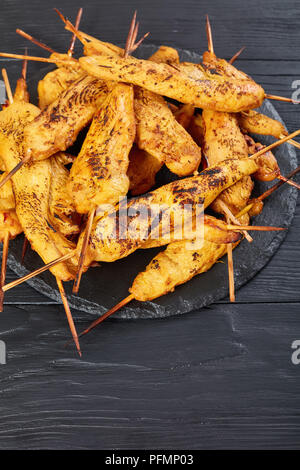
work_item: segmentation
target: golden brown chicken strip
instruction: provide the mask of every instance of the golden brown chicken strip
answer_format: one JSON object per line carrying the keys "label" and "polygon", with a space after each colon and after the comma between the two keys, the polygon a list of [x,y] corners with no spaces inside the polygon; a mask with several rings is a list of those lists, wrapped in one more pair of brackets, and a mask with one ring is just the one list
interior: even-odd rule
{"label": "golden brown chicken strip", "polygon": [[[0,190],[0,211],[7,211],[14,210],[15,208],[15,197],[13,191],[12,183],[10,179],[9,181],[2,186]],[[6,177],[7,173],[8,172],[4,172],[0,177],[0,181]]]}
{"label": "golden brown chicken strip", "polygon": [[[71,251],[75,246],[51,228],[48,221],[49,195],[51,180],[51,164],[49,159],[42,162],[29,163],[23,166],[12,178],[16,204],[16,214],[24,232],[32,247],[41,257],[45,264]],[[23,140],[24,136],[24,126],[33,120],[40,113],[39,109],[28,103],[15,102],[0,113],[0,155],[5,164],[7,171],[11,171],[21,160],[24,154]],[[61,263],[51,269],[53,274],[63,280],[68,280],[74,276],[70,270],[71,263]]]}
{"label": "golden brown chicken strip", "polygon": [[46,74],[44,78],[38,82],[38,88],[39,106],[41,110],[47,106],[52,103],[59,98],[59,96],[77,80],[85,74],[82,70],[70,67],[60,67]]}
{"label": "golden brown chicken strip", "polygon": [[113,89],[102,104],[99,111],[94,117],[90,128],[80,152],[71,169],[68,185],[69,193],[73,198],[78,213],[87,213],[93,208],[106,203],[115,204],[119,199],[127,194],[129,187],[129,179],[126,175],[129,161],[128,156],[135,137],[135,119],[133,105],[133,90],[130,85],[118,84]]}
{"label": "golden brown chicken strip", "polygon": [[0,210],[0,239],[1,243],[6,237],[8,233],[9,235],[9,240],[13,239],[18,235],[23,232],[22,226],[21,226],[15,211],[4,211]]}
{"label": "golden brown chicken strip", "polygon": [[[207,158],[210,166],[221,162],[230,155],[234,158],[245,158],[248,154],[248,147],[244,137],[239,128],[237,117],[235,114],[226,113],[204,110],[202,116],[205,131],[204,138],[204,143],[203,150]],[[213,203],[212,208],[217,212],[224,213],[219,201],[223,201],[231,211],[235,214],[245,206],[250,196],[253,189],[253,183],[250,176],[246,176],[233,186],[225,190]]]}
{"label": "golden brown chicken strip", "polygon": [[176,69],[167,64],[156,63],[131,57],[125,58],[120,58],[104,56],[91,56],[79,58],[80,65],[90,74],[102,79],[122,81],[140,86],[152,92],[172,98],[184,103],[203,108],[229,112],[237,112],[254,108],[260,106],[265,96],[264,90],[252,81],[217,76],[202,71],[202,79],[191,77],[184,71]]}
{"label": "golden brown chicken strip", "polygon": [[[220,244],[234,243],[242,239],[241,233],[228,230],[227,225],[224,221],[215,218],[215,217],[204,214],[203,217],[203,233],[199,234],[199,238],[213,243]],[[146,241],[142,246],[142,248],[150,248],[162,246],[172,242],[182,240],[182,227],[175,226],[173,231],[165,238],[163,234],[159,239],[151,239]],[[195,223],[187,224],[184,233],[185,240],[191,240],[195,238],[195,229],[196,231]]]}
{"label": "golden brown chicken strip", "polygon": [[155,185],[155,179],[157,172],[162,168],[162,162],[154,156],[147,152],[138,148],[136,145],[133,145],[129,155],[129,164],[127,173],[130,183],[129,189],[132,195],[135,196],[146,193],[148,191]]}
{"label": "golden brown chicken strip", "polygon": [[288,134],[288,133],[282,123],[265,115],[254,110],[249,111],[238,114],[238,120],[240,126],[244,132],[249,133],[274,136],[274,137],[279,139]]}
{"label": "golden brown chicken strip", "polygon": [[67,185],[69,177],[69,172],[65,166],[66,155],[63,153],[57,153],[50,159],[51,167],[51,180],[49,196],[49,221],[51,226],[66,237],[72,237],[80,232],[81,218],[76,212],[74,202],[67,189]]}
{"label": "golden brown chicken strip", "polygon": [[205,240],[200,250],[196,244],[193,249],[193,242],[183,240],[170,243],[165,250],[153,258],[144,271],[137,275],[129,291],[138,301],[149,301],[173,291],[177,285],[183,284],[193,278],[193,277],[210,269],[216,262],[220,258],[226,253],[226,245],[219,245]]}
{"label": "golden brown chicken strip", "polygon": [[47,158],[60,151],[64,151],[74,143],[80,130],[90,122],[94,114],[105,98],[113,85],[88,76],[79,79],[60,95],[58,99],[49,105],[31,122],[26,127],[24,131],[24,135],[25,155],[30,157],[35,160],[42,160]]}
{"label": "golden brown chicken strip", "polygon": [[135,111],[137,122],[137,143],[138,147],[150,153],[165,164],[172,172],[180,176],[187,176],[197,170],[201,159],[201,150],[188,133],[176,120],[173,114],[167,105],[163,97],[149,91],[139,88],[135,88]]}
{"label": "golden brown chicken strip", "polygon": [[[93,261],[104,261],[111,262],[129,255],[144,244],[146,240],[157,237],[160,233],[166,233],[166,229],[175,211],[188,205],[195,210],[198,204],[204,205],[200,209],[205,209],[219,195],[221,191],[232,185],[244,176],[251,174],[257,170],[257,163],[252,159],[247,158],[239,160],[226,160],[219,166],[211,167],[197,176],[183,179],[161,187],[143,196],[132,199],[127,203],[121,204],[105,216],[96,217],[93,223],[86,258],[86,267]],[[78,254],[80,252],[83,238],[82,234],[77,247]]]}

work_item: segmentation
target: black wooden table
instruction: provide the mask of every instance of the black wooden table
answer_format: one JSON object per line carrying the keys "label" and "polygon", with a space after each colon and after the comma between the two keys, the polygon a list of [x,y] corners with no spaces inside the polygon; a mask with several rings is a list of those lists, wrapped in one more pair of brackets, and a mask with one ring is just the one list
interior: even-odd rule
{"label": "black wooden table", "polygon": [[[300,448],[300,367],[291,362],[292,342],[300,339],[300,266],[299,251],[300,207],[284,242],[267,267],[237,293],[237,303],[231,304],[225,300],[202,310],[179,317],[162,320],[125,321],[111,319],[81,342],[85,354],[80,361],[73,350],[63,348],[68,332],[63,308],[25,285],[7,293],[0,323],[0,338],[7,344],[7,364],[0,367],[0,449],[75,449],[125,449],[162,448],[173,449],[250,448]],[[213,27],[215,50],[219,56],[229,58],[243,45],[247,46],[238,65],[252,76],[270,93],[291,97],[293,81],[300,79],[299,45],[300,41],[300,3],[292,0],[286,1],[195,0],[151,1],[94,0],[80,1],[2,0],[0,18],[1,50],[22,53],[27,45],[30,54],[41,55],[40,50],[15,34],[15,29],[19,27],[31,33],[58,50],[64,51],[70,37],[51,9],[56,6],[73,19],[79,6],[85,6],[81,29],[108,41],[124,43],[133,9],[138,8],[142,31],[151,31],[151,42],[157,45],[166,44],[196,51],[206,49],[205,14],[209,13]],[[277,109],[291,131],[299,128],[299,106],[275,102]],[[7,69],[13,82],[20,71],[20,63],[0,60]],[[81,312],[73,312],[80,331],[92,318]],[[30,63],[29,74],[38,69],[39,64]],[[15,278],[12,272],[8,272],[8,281]]]}

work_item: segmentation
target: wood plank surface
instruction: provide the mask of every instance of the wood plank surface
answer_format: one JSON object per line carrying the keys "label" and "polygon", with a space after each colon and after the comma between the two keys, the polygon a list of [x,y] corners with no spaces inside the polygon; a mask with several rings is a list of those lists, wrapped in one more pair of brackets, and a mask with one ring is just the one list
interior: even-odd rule
{"label": "wood plank surface", "polygon": [[[237,293],[237,304],[229,304],[226,299],[208,308],[179,317],[162,320],[125,321],[111,320],[82,340],[83,360],[78,359],[73,347],[64,348],[69,334],[63,308],[25,285],[7,293],[0,323],[0,339],[7,343],[7,363],[0,366],[0,449],[135,449],[157,449],[300,448],[300,367],[291,363],[292,341],[300,339],[300,262],[299,255],[300,205],[298,201],[296,216],[283,244],[267,266],[251,281]],[[52,10],[57,5],[72,20],[80,6],[84,7],[82,29],[105,40],[121,43],[125,41],[132,12],[137,7],[142,31],[151,31],[149,42],[159,45],[163,43],[195,51],[202,51],[206,48],[205,28],[205,13],[209,14],[212,22],[215,48],[218,55],[229,58],[242,46],[247,46],[237,65],[265,87],[268,93],[291,97],[293,81],[300,80],[299,46],[300,42],[300,2],[274,0],[245,2],[236,0],[185,0],[141,1],[101,0],[74,1],[6,0],[1,3],[0,27],[2,51],[22,53],[27,46],[30,54],[47,55],[14,33],[17,26],[36,36],[59,51],[65,51],[70,37]],[[299,106],[283,103],[274,104],[290,131],[300,128]],[[7,67],[10,79],[14,83],[19,73],[20,62],[0,60],[0,65]],[[74,315],[79,330],[86,327],[90,318],[85,313],[77,311]],[[28,72],[33,76],[40,64],[31,63]],[[8,270],[7,281],[16,277]]]}

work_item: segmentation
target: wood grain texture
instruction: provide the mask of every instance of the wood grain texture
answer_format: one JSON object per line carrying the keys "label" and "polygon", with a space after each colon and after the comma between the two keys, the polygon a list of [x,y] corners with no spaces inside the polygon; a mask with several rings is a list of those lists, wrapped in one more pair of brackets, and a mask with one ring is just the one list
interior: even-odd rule
{"label": "wood grain texture", "polygon": [[[152,320],[124,322],[111,320],[82,341],[84,353],[81,361],[73,350],[63,349],[66,338],[65,320],[62,309],[34,307],[28,309],[9,307],[2,316],[2,326],[7,331],[0,336],[7,341],[9,366],[0,366],[0,448],[115,448],[119,449],[148,448],[188,449],[209,448],[279,448],[298,447],[300,434],[299,397],[300,390],[299,369],[291,363],[291,345],[299,328],[299,307],[295,303],[284,308],[280,305],[213,306],[197,313],[188,314],[183,322],[180,318],[156,321]],[[76,322],[82,327],[87,325],[79,315]]]}
{"label": "wood grain texture", "polygon": [[[108,449],[159,448],[176,449],[251,448],[300,448],[300,382],[299,377],[300,367],[291,363],[291,343],[300,337],[299,309],[300,303],[300,269],[299,252],[300,206],[298,202],[296,217],[283,244],[266,268],[237,293],[237,305],[231,305],[225,300],[217,305],[181,317],[162,320],[126,321],[111,320],[82,340],[83,360],[78,360],[73,347],[66,349],[64,345],[69,336],[63,309],[25,285],[7,293],[5,299],[6,307],[0,321],[0,339],[7,343],[7,365],[0,365],[0,449],[75,449]],[[31,54],[46,54],[13,32],[18,26],[60,51],[64,51],[70,37],[52,11],[56,6],[73,19],[79,6],[84,6],[82,29],[107,41],[124,42],[133,10],[138,7],[142,31],[152,31],[149,41],[158,45],[163,43],[196,51],[206,48],[204,24],[206,12],[211,16],[216,53],[229,58],[243,45],[247,47],[237,64],[262,84],[268,93],[291,96],[293,81],[299,79],[300,2],[274,0],[245,2],[229,0],[225,9],[223,0],[151,1],[87,0],[84,5],[79,1],[4,0],[1,4],[0,26],[2,51],[22,52],[27,45]],[[299,106],[275,102],[276,108],[291,131],[299,127]],[[9,76],[14,83],[20,71],[20,62],[1,60],[0,65],[8,68]],[[74,312],[79,331],[87,326],[89,319],[86,313]],[[29,64],[29,74],[38,69],[39,64]],[[8,271],[8,281],[15,277]]]}

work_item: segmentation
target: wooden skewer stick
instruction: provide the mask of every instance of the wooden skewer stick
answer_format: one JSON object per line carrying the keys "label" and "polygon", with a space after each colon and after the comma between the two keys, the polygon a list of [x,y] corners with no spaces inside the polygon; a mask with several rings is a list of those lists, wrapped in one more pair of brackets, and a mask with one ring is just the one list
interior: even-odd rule
{"label": "wooden skewer stick", "polygon": [[285,136],[269,145],[269,146],[263,148],[249,157],[250,158],[254,159],[262,155],[270,150],[277,147],[286,142],[289,141],[295,137],[300,134],[300,129],[296,131],[295,131],[292,133],[286,136]]}
{"label": "wooden skewer stick", "polygon": [[300,189],[300,185],[297,183],[293,181],[292,181],[280,174],[280,175],[277,176],[277,178],[286,183],[287,183],[296,188],[299,190]]}
{"label": "wooden skewer stick", "polygon": [[80,31],[80,33],[77,29],[69,20],[65,18],[61,12],[58,9],[54,8],[54,10],[58,15],[65,25],[65,29],[68,31],[72,32],[81,43],[84,44],[88,43],[90,41],[96,39],[84,33]]}
{"label": "wooden skewer stick", "polygon": [[67,318],[69,325],[78,353],[81,358],[82,356],[78,336],[74,322],[70,309],[67,299],[67,298],[63,285],[62,281],[60,279],[56,278],[57,283],[62,300]]}
{"label": "wooden skewer stick", "polygon": [[[24,81],[26,81],[27,74],[27,70],[28,60],[24,59],[23,62],[21,75]],[[27,55],[27,48],[25,48],[25,55]]]}
{"label": "wooden skewer stick", "polygon": [[2,287],[4,292],[10,289],[15,287],[20,284],[44,272],[54,266],[71,258],[75,255],[75,250],[74,250],[69,253],[52,261],[32,272]]}
{"label": "wooden skewer stick", "polygon": [[280,101],[293,103],[295,104],[299,104],[300,102],[300,101],[294,100],[290,98],[279,96],[277,95],[265,94],[265,98],[268,99]]}
{"label": "wooden skewer stick", "polygon": [[2,75],[4,82],[6,90],[7,97],[10,105],[11,104],[13,103],[13,97],[12,92],[9,81],[6,69],[4,67],[2,70]]}
{"label": "wooden skewer stick", "polygon": [[233,253],[232,244],[230,243],[231,244],[227,244],[227,250],[228,268],[228,272],[229,288],[229,292],[230,302],[235,302],[235,291],[234,274],[233,257]]}
{"label": "wooden skewer stick", "polygon": [[30,155],[25,157],[9,172],[8,172],[6,176],[1,180],[0,184],[0,188],[11,179],[12,176],[26,163],[31,159],[31,157]]}
{"label": "wooden skewer stick", "polygon": [[[275,184],[259,196],[258,197],[254,199],[254,202],[250,203],[243,209],[238,213],[236,217],[240,217],[246,213],[248,213],[250,209],[254,206],[256,200],[257,201],[262,201],[273,193],[273,192],[286,183],[286,181],[284,181],[280,180],[279,182]],[[291,178],[300,172],[300,166],[298,166],[298,167],[289,174],[288,174],[287,178]]]}
{"label": "wooden skewer stick", "polygon": [[38,46],[51,53],[56,53],[53,49],[44,43],[38,40],[32,36],[20,29],[16,29],[16,33],[21,36],[27,39]]}
{"label": "wooden skewer stick", "polygon": [[206,32],[208,44],[208,51],[212,54],[214,54],[214,50],[213,43],[211,27],[210,22],[208,15],[206,15]]}
{"label": "wooden skewer stick", "polygon": [[[300,143],[299,143],[296,141],[292,139],[290,139],[288,143],[299,149],[300,149]],[[280,138],[282,138],[285,136],[282,134],[281,133]]]}
{"label": "wooden skewer stick", "polygon": [[27,253],[28,245],[29,247],[29,242],[27,238],[25,236],[22,248],[21,261],[21,265],[23,265],[26,253]]}
{"label": "wooden skewer stick", "polygon": [[79,338],[80,337],[86,334],[94,328],[100,323],[124,306],[130,302],[134,299],[134,295],[130,293],[130,295],[121,301],[100,317],[93,322],[91,324],[88,328],[79,334]]}
{"label": "wooden skewer stick", "polygon": [[[131,49],[134,32],[136,28],[136,22],[137,10],[135,10],[130,26],[127,38],[125,48],[124,55],[125,59],[129,54]],[[136,33],[137,35],[137,30]]]}
{"label": "wooden skewer stick", "polygon": [[[55,59],[41,57],[35,56],[31,56],[19,54],[7,53],[0,53],[0,57],[14,58],[17,59],[24,59],[33,61],[44,62],[54,64],[61,62],[62,64],[66,63],[66,60],[61,59],[57,58],[54,60]],[[77,60],[71,57],[70,56],[70,61],[76,61],[77,63]]]}
{"label": "wooden skewer stick", "polygon": [[233,225],[228,223],[226,227],[228,231],[229,230],[238,231],[244,230],[265,231],[281,231],[286,230],[286,228],[269,226],[260,226],[244,225],[238,226],[240,225]]}
{"label": "wooden skewer stick", "polygon": [[82,247],[79,259],[78,268],[78,269],[74,283],[73,288],[73,293],[78,293],[79,288],[82,275],[85,257],[91,232],[93,222],[96,211],[95,207],[92,211],[91,209],[86,226]]}
{"label": "wooden skewer stick", "polygon": [[230,64],[232,65],[237,59],[245,49],[247,47],[245,46],[244,46],[235,54],[234,55],[229,61],[229,65]]}
{"label": "wooden skewer stick", "polygon": [[[74,50],[75,43],[76,41],[77,35],[73,33],[73,34],[68,52],[68,54],[71,58],[72,57]],[[75,23],[75,29],[78,30],[82,15],[83,10],[81,7],[78,11]]]}
{"label": "wooden skewer stick", "polygon": [[129,31],[127,38],[124,53],[124,57],[126,58],[127,57],[139,47],[139,46],[150,33],[148,31],[137,43],[136,40],[137,36],[139,27],[139,23],[136,20],[137,11],[135,10],[130,26]]}
{"label": "wooden skewer stick", "polygon": [[[221,207],[227,218],[233,222],[235,224],[239,226],[241,225],[240,221],[237,219],[225,203],[221,200],[219,200],[219,204]],[[243,231],[243,233],[248,242],[250,243],[254,240],[253,239],[247,232],[248,231]]]}
{"label": "wooden skewer stick", "polygon": [[3,310],[3,306],[4,294],[3,287],[5,282],[7,265],[7,261],[9,244],[9,232],[7,231],[4,236],[3,241],[2,262],[1,267],[0,288],[0,312],[4,311]]}

